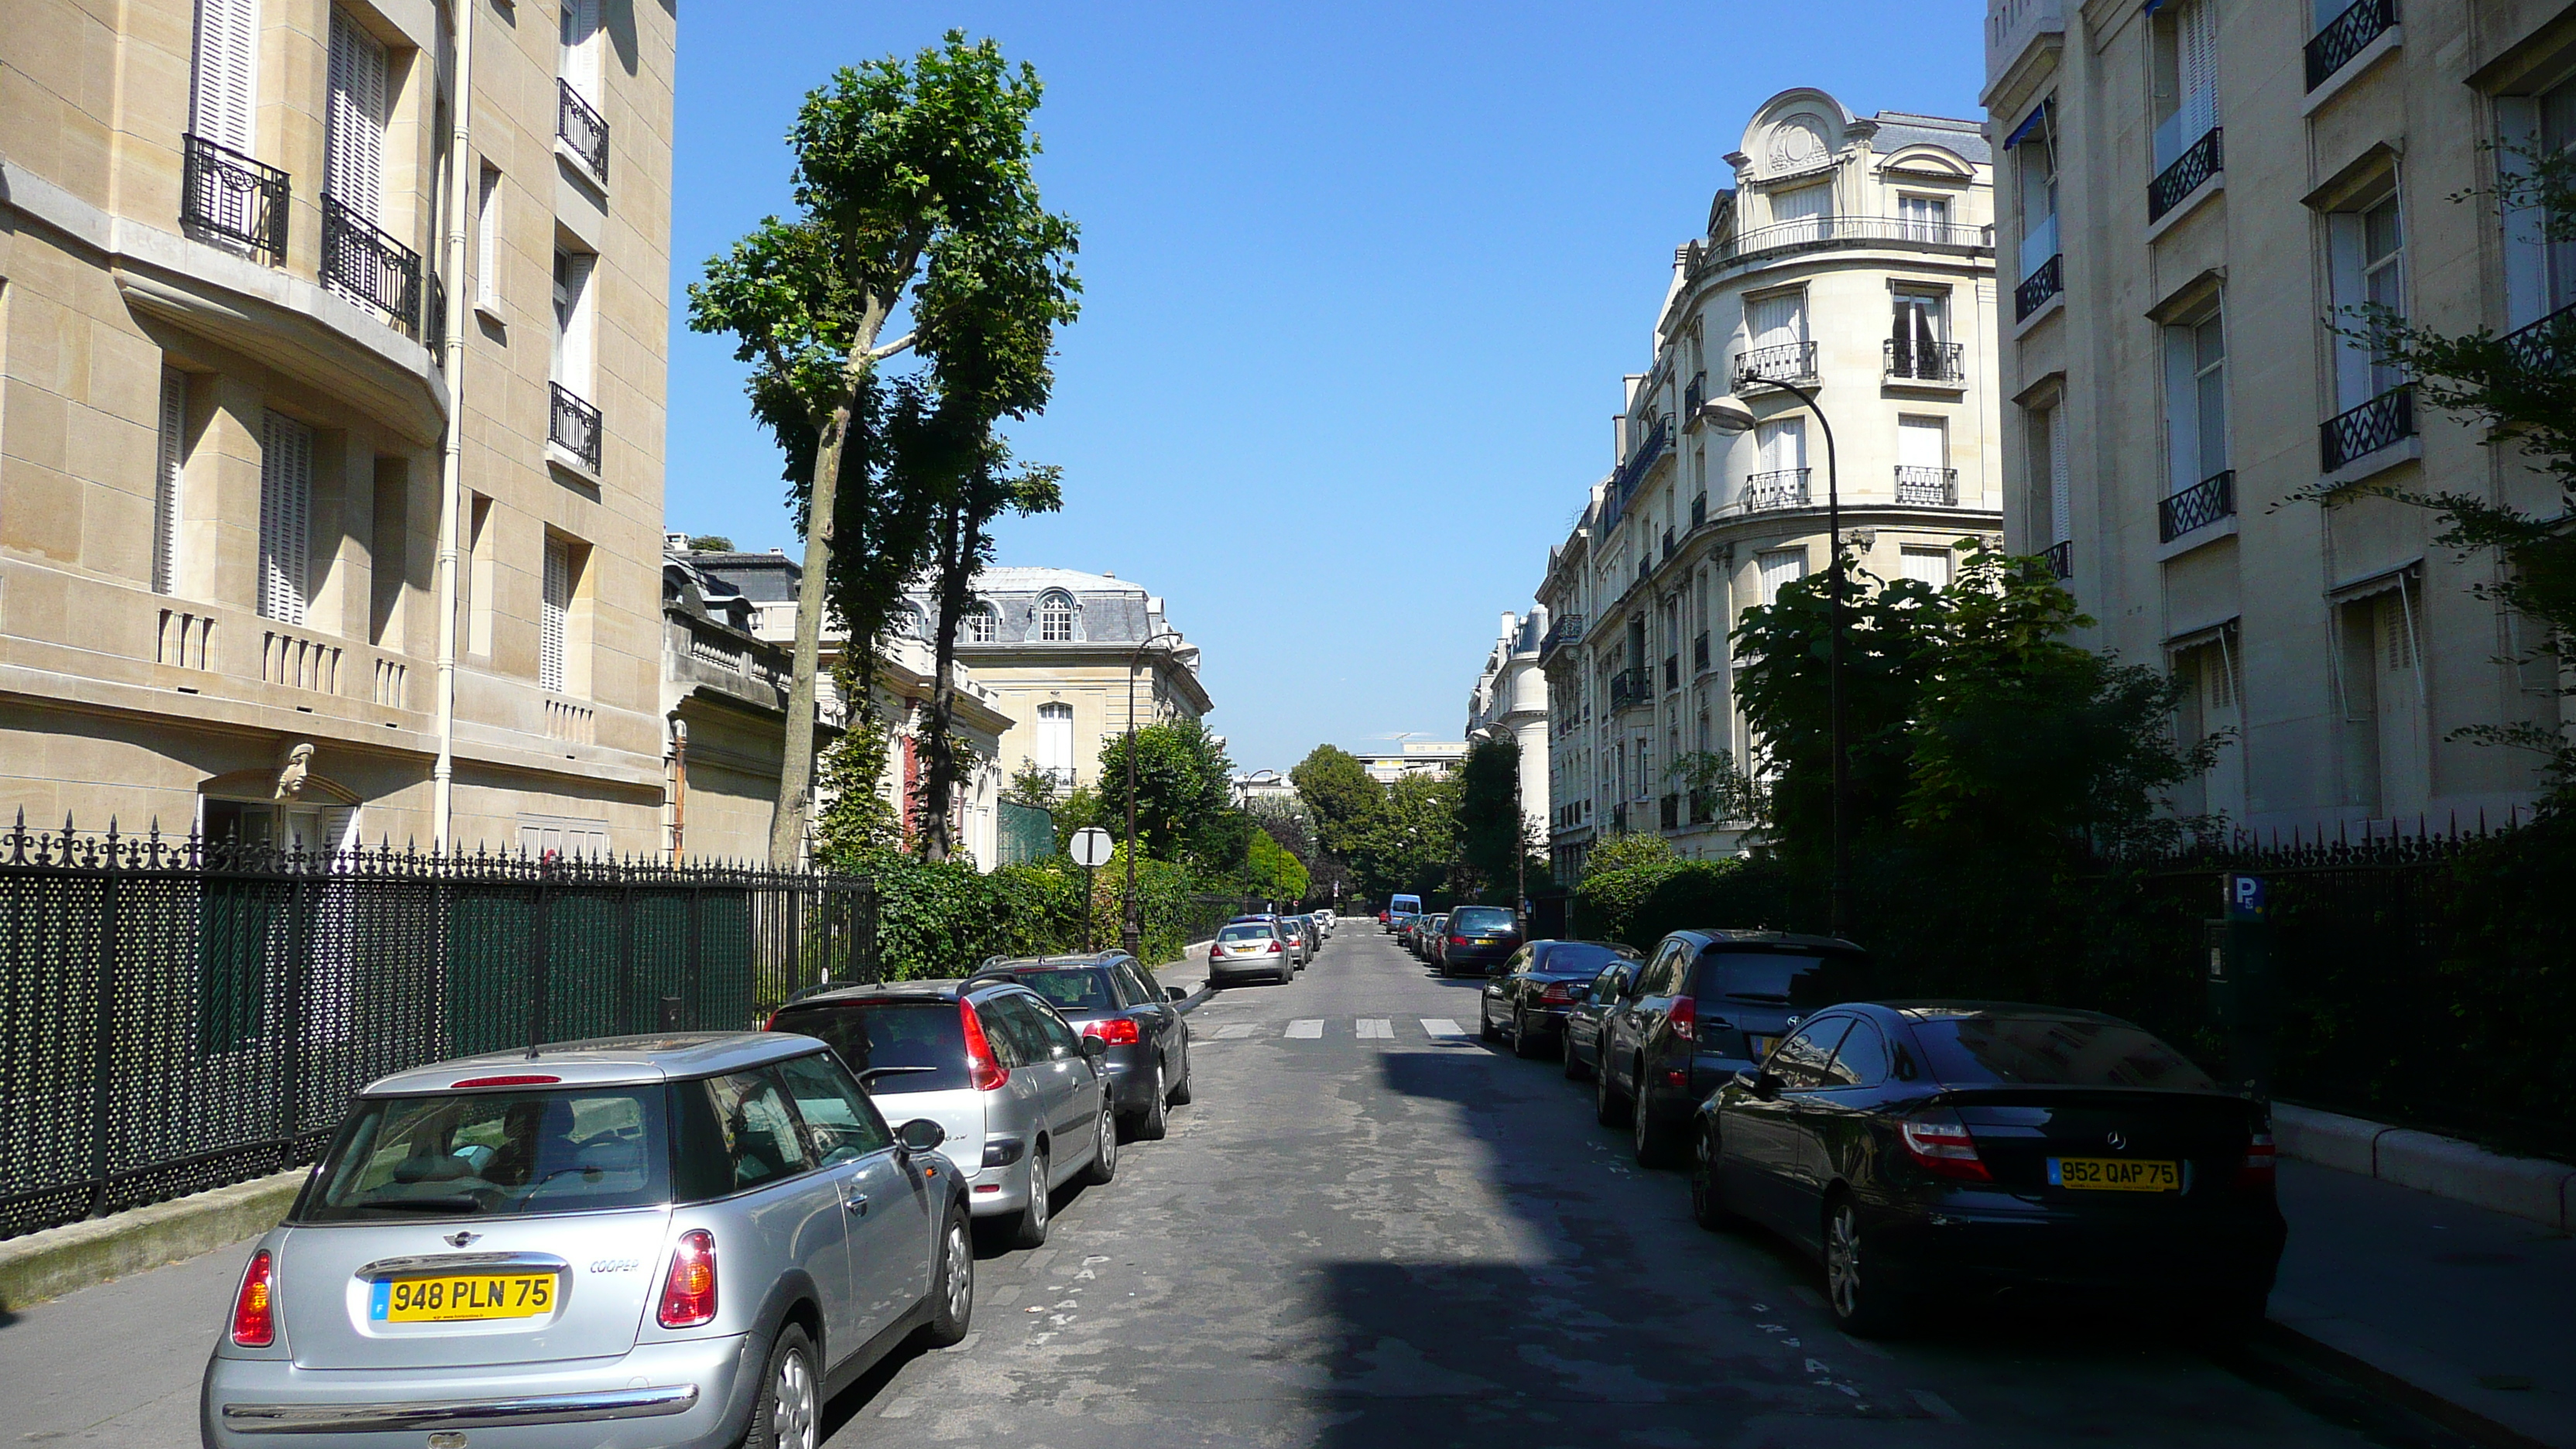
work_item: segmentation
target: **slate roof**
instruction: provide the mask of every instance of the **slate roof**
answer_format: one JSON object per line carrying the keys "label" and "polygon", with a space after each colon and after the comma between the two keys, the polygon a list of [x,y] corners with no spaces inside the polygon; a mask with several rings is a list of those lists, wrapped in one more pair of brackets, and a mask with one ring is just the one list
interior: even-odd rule
{"label": "slate roof", "polygon": [[1983,130],[1983,122],[1886,110],[1871,118],[1879,125],[1871,147],[1879,155],[1889,155],[1910,145],[1923,144],[1946,148],[1972,163],[1992,164],[1992,152]]}
{"label": "slate roof", "polygon": [[[974,597],[990,605],[1000,617],[994,639],[985,644],[959,638],[960,652],[1037,643],[1039,602],[1050,593],[1060,592],[1072,598],[1076,609],[1076,644],[1139,643],[1164,626],[1158,601],[1139,583],[1080,571],[1050,567],[994,566],[979,572],[973,584]],[[935,606],[926,588],[907,590],[907,599],[927,614]]]}

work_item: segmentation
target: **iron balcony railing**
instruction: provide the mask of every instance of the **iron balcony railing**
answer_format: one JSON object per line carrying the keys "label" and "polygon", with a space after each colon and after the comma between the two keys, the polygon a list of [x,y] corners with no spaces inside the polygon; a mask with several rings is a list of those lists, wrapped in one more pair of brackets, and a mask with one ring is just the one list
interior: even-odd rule
{"label": "iron balcony railing", "polygon": [[1669,562],[1676,549],[1676,535],[1672,528],[1668,527],[1663,530],[1661,537],[1662,551],[1662,558],[1664,562]]}
{"label": "iron balcony railing", "polygon": [[1702,371],[1695,374],[1685,388],[1684,397],[1684,413],[1686,418],[1697,414],[1706,397],[1707,373]]}
{"label": "iron balcony railing", "polygon": [[430,350],[435,365],[444,370],[446,363],[445,336],[448,300],[443,283],[434,271],[427,276],[421,339]]}
{"label": "iron balcony railing", "polygon": [[1670,830],[1678,828],[1680,821],[1680,798],[1677,794],[1666,793],[1659,798],[1659,824],[1661,829]]}
{"label": "iron balcony railing", "polygon": [[1693,638],[1693,672],[1706,672],[1710,667],[1710,640],[1707,632],[1702,631]]}
{"label": "iron balcony railing", "polygon": [[1668,440],[1668,430],[1664,418],[1658,417],[1644,437],[1621,465],[1614,478],[1613,495],[1623,503],[1664,451]]}
{"label": "iron balcony railing", "polygon": [[1702,788],[1691,788],[1686,797],[1689,824],[1701,825],[1714,823],[1716,816],[1716,791]]}
{"label": "iron balcony railing", "polygon": [[1750,474],[1746,479],[1740,497],[1743,510],[1749,512],[1809,506],[1809,468],[1794,468]]}
{"label": "iron balcony railing", "polygon": [[2151,222],[2162,217],[2223,168],[2223,128],[2215,126],[2186,148],[2150,182],[2147,213]]}
{"label": "iron balcony railing", "polygon": [[1557,618],[1542,639],[1539,652],[1543,659],[1559,648],[1579,641],[1585,630],[1585,616],[1579,613],[1570,613]]}
{"label": "iron balcony railing", "polygon": [[2306,90],[2315,91],[2368,47],[2378,36],[2398,24],[2396,0],[2357,0],[2305,43]]}
{"label": "iron balcony railing", "polygon": [[1955,468],[1914,465],[1897,465],[1894,470],[1895,500],[1901,505],[1950,507],[1957,506],[1957,472]]}
{"label": "iron balcony railing", "polygon": [[1646,703],[1651,699],[1651,686],[1645,666],[1637,665],[1617,672],[1610,679],[1610,703],[1613,710],[1622,710]]}
{"label": "iron balcony railing", "polygon": [[424,304],[421,256],[327,193],[322,198],[322,249],[321,280],[327,289],[379,312],[388,324],[417,339]]}
{"label": "iron balcony railing", "polygon": [[1759,347],[1736,355],[1731,370],[1733,387],[1739,390],[1775,382],[1810,382],[1817,377],[1817,343],[1806,341]]}
{"label": "iron balcony railing", "polygon": [[2500,341],[2514,361],[2524,369],[2536,373],[2555,373],[2576,362],[2576,305],[2570,305],[2505,335]]}
{"label": "iron balcony railing", "polygon": [[1663,670],[1664,688],[1668,692],[1678,689],[1680,681],[1679,658],[1677,654],[1669,654],[1663,658]]}
{"label": "iron balcony railing", "polygon": [[1651,573],[1653,566],[1653,558],[1650,555],[1639,557],[1636,582],[1641,585],[1647,580]]}
{"label": "iron balcony railing", "polygon": [[212,237],[246,247],[272,266],[282,265],[286,254],[290,183],[288,173],[191,133],[184,135],[181,213],[182,230],[200,238]]}
{"label": "iron balcony railing", "polygon": [[549,440],[577,456],[589,471],[595,474],[601,471],[602,445],[601,413],[598,409],[558,384],[550,384],[552,397],[549,427]]}
{"label": "iron balcony railing", "polygon": [[2053,254],[2018,285],[2015,293],[2016,321],[2026,320],[2063,290],[2063,254]]}
{"label": "iron balcony railing", "polygon": [[2190,533],[2235,515],[2236,509],[2233,470],[2225,470],[2161,501],[2159,505],[2159,540],[2169,543]]}
{"label": "iron balcony railing", "polygon": [[558,134],[588,165],[596,177],[604,183],[607,177],[609,131],[606,123],[592,106],[566,81],[559,79]]}
{"label": "iron balcony railing", "polygon": [[1705,525],[1708,513],[1708,501],[1705,492],[1694,496],[1689,510],[1690,527],[1695,530]]}
{"label": "iron balcony railing", "polygon": [[2417,429],[2410,388],[2399,386],[2320,424],[2321,468],[2326,473],[2334,473],[2352,461],[2416,435]]}
{"label": "iron balcony railing", "polygon": [[1864,215],[1828,215],[1785,221],[1743,231],[1717,242],[1706,255],[1708,265],[1722,265],[1768,252],[1829,245],[1890,245],[1949,250],[1991,249],[1994,243],[1992,227]]}
{"label": "iron balcony railing", "polygon": [[2055,543],[2049,546],[2042,555],[2054,578],[2063,581],[2072,577],[2072,541],[2068,540]]}
{"label": "iron balcony railing", "polygon": [[1888,338],[1883,341],[1883,359],[1886,378],[1956,384],[1966,381],[1962,343],[1932,344]]}

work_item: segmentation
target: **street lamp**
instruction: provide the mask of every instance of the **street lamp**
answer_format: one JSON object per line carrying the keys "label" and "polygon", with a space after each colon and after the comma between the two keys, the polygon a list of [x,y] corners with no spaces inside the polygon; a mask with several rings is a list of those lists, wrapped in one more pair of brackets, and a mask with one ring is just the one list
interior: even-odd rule
{"label": "street lamp", "polygon": [[1124,907],[1121,937],[1124,950],[1131,957],[1141,960],[1141,921],[1136,882],[1136,837],[1137,751],[1134,692],[1135,674],[1147,650],[1162,639],[1180,640],[1183,636],[1177,631],[1164,627],[1145,637],[1131,654],[1127,670],[1126,788],[1125,836],[1127,857]]}
{"label": "street lamp", "polygon": [[[1846,817],[1849,769],[1843,683],[1845,592],[1846,576],[1840,529],[1838,478],[1834,440],[1829,420],[1813,392],[1781,380],[1746,374],[1737,383],[1758,382],[1795,395],[1817,418],[1825,440],[1828,478],[1828,523],[1831,553],[1829,572],[1829,699],[1831,778],[1831,870],[1829,890],[1829,933],[1839,937],[1844,933],[1848,911],[1849,867]],[[1696,416],[1722,433],[1740,434],[1755,427],[1756,415],[1738,393],[1704,401]]]}

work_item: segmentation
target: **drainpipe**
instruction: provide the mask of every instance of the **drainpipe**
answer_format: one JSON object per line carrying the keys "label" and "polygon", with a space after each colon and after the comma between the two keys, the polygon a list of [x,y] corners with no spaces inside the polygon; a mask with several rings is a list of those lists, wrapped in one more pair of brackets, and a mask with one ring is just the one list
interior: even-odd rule
{"label": "drainpipe", "polygon": [[437,753],[433,771],[433,841],[441,853],[452,848],[454,746],[459,588],[459,537],[462,509],[462,432],[464,411],[465,317],[473,302],[464,288],[469,187],[472,34],[476,0],[455,0],[451,13],[457,18],[455,96],[451,109],[444,271],[455,287],[444,323],[443,343],[449,406],[443,443],[435,589],[437,601],[436,716]]}

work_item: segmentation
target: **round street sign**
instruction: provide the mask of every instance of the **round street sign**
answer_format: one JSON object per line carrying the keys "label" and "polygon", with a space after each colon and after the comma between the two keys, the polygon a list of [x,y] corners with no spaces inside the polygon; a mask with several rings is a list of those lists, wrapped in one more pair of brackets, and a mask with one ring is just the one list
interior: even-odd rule
{"label": "round street sign", "polygon": [[1086,827],[1073,834],[1070,846],[1071,854],[1076,863],[1086,868],[1096,868],[1109,862],[1113,849],[1113,842],[1108,832],[1098,827]]}

